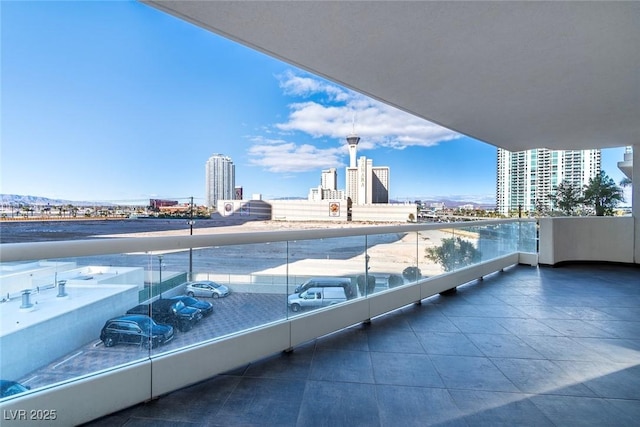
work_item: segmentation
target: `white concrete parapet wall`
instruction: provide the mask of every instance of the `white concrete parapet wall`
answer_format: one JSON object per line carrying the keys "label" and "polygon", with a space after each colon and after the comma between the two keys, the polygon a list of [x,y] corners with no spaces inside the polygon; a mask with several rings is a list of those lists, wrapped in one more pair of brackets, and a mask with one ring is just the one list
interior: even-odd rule
{"label": "white concrete parapet wall", "polygon": [[634,263],[634,217],[597,217],[574,217],[540,218],[540,237],[539,264],[553,265],[567,261],[596,261],[630,263]]}

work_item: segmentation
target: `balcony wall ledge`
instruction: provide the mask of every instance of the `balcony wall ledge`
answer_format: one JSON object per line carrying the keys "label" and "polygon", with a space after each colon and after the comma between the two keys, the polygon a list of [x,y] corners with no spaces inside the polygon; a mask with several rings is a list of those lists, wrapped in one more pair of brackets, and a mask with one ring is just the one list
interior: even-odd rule
{"label": "balcony wall ledge", "polygon": [[560,263],[573,262],[608,262],[612,263],[637,264],[638,260],[634,258],[634,217],[593,217],[565,217],[543,218],[539,219],[539,243],[539,264],[554,266]]}

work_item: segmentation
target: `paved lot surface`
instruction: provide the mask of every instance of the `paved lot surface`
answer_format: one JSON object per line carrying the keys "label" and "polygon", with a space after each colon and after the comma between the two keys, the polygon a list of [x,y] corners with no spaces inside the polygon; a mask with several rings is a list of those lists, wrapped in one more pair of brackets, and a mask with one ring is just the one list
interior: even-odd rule
{"label": "paved lot surface", "polygon": [[[217,299],[201,298],[214,304],[214,312],[200,321],[192,330],[185,332],[175,331],[174,339],[165,345],[153,349],[153,353],[159,353],[212,339],[253,327],[285,318],[288,313],[286,302],[286,295],[266,294],[232,293],[228,297]],[[148,351],[136,345],[118,345],[106,348],[99,339],[99,329],[96,333],[96,340],[70,352],[66,355],[31,373],[20,380],[24,384],[28,385],[33,389],[100,371],[108,368],[148,357]]]}

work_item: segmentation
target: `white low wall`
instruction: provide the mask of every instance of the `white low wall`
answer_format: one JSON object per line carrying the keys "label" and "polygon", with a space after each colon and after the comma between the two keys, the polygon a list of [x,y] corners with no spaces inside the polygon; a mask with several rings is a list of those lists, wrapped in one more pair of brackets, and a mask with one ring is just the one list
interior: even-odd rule
{"label": "white low wall", "polygon": [[539,219],[540,231],[539,263],[545,265],[553,265],[566,261],[596,261],[630,263],[634,263],[634,217],[599,217],[593,216],[591,217],[571,217],[543,218]]}
{"label": "white low wall", "polygon": [[54,387],[49,388],[28,395],[21,399],[17,399],[0,404],[2,417],[0,423],[3,427],[11,425],[18,426],[74,426],[130,406],[135,402],[143,402],[149,399],[152,380],[152,360],[144,360],[133,364],[93,375]]}

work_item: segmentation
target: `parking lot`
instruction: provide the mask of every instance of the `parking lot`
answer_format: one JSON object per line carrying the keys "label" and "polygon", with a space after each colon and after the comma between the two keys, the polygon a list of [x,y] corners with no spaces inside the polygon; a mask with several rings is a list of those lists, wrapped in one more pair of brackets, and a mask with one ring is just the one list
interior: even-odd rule
{"label": "parking lot", "polygon": [[[189,332],[181,332],[176,329],[173,340],[165,345],[152,349],[153,354],[157,354],[216,338],[285,318],[288,314],[286,303],[286,295],[274,294],[232,293],[227,297],[218,299],[200,298],[211,302],[214,306],[214,313],[204,318]],[[99,339],[100,330],[96,330],[95,340],[79,348],[31,373],[20,380],[22,384],[27,385],[34,389],[101,371],[116,366],[147,358],[149,351],[137,345],[118,345],[106,348]]]}

